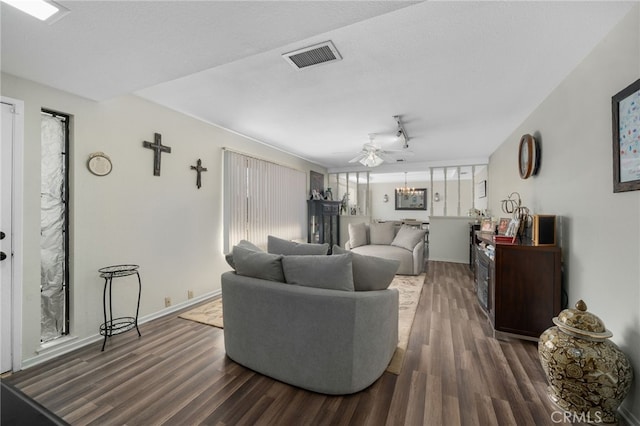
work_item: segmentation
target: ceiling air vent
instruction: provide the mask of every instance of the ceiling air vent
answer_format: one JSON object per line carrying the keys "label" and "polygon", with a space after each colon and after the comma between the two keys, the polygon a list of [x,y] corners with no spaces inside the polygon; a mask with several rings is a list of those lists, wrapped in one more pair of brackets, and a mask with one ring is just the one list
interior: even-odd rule
{"label": "ceiling air vent", "polygon": [[331,41],[327,41],[322,43],[311,46],[287,53],[282,55],[284,59],[297,69],[305,69],[314,66],[330,62],[338,61],[342,59],[339,53]]}

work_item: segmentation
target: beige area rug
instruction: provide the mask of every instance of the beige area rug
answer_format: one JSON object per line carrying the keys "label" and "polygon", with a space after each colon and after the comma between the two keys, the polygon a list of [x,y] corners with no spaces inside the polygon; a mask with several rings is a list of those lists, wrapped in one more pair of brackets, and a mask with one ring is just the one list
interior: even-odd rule
{"label": "beige area rug", "polygon": [[[399,340],[397,348],[387,369],[388,372],[398,375],[402,367],[408,343],[410,333],[418,303],[425,279],[425,273],[418,276],[409,276],[397,275],[392,282],[389,288],[397,288],[399,292]],[[217,298],[196,308],[179,315],[180,318],[186,319],[221,328],[223,328],[222,298]]]}
{"label": "beige area rug", "polygon": [[387,368],[387,371],[396,375],[400,374],[408,344],[411,329],[425,279],[425,273],[417,276],[410,276],[396,275],[389,288],[397,288],[399,292],[399,322],[398,345],[394,354]]}

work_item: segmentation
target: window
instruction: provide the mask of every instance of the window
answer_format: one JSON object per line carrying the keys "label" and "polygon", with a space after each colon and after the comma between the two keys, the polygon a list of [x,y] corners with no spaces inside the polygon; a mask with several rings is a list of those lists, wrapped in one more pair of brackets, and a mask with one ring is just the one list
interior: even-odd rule
{"label": "window", "polygon": [[232,151],[224,150],[224,251],[229,252],[235,244],[244,239],[262,247],[266,247],[268,234],[287,239],[303,239],[306,234],[306,173]]}
{"label": "window", "polygon": [[41,118],[41,266],[41,343],[51,341],[69,333],[69,293],[68,224],[68,176],[69,116],[43,110]]}

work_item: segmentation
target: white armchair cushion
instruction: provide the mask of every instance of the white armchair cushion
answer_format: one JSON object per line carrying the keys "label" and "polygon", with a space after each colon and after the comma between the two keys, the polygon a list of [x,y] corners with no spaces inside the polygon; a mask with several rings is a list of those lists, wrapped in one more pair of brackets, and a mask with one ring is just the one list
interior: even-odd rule
{"label": "white armchair cushion", "polygon": [[391,245],[407,249],[407,250],[412,251],[416,246],[419,242],[424,241],[425,233],[426,231],[421,229],[417,229],[407,226],[402,226],[398,233],[395,237],[391,243]]}
{"label": "white armchair cushion", "polygon": [[369,244],[367,243],[367,233],[366,224],[363,222],[356,224],[349,224],[348,227],[349,239],[350,243],[350,247],[353,248]]}
{"label": "white armchair cushion", "polygon": [[394,224],[393,222],[389,222],[379,223],[374,222],[370,224],[370,244],[390,245],[394,239],[395,235]]}

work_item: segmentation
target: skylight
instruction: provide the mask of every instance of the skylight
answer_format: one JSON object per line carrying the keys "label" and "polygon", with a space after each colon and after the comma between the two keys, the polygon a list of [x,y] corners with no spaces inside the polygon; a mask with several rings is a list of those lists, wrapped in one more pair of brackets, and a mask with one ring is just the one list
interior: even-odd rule
{"label": "skylight", "polygon": [[70,11],[62,6],[50,0],[0,0],[1,1],[38,19],[50,23],[56,21],[68,13]]}

